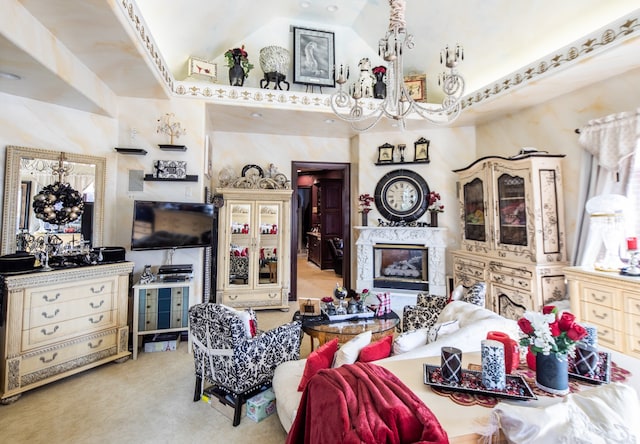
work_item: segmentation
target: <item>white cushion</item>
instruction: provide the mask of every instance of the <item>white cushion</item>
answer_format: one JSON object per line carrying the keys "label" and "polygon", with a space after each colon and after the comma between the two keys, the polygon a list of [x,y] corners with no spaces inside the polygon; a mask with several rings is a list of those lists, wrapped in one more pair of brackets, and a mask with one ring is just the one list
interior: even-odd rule
{"label": "white cushion", "polygon": [[372,335],[372,331],[366,331],[356,336],[352,339],[341,346],[336,353],[334,360],[333,367],[339,367],[345,364],[352,364],[357,361],[360,351],[371,342]]}
{"label": "white cushion", "polygon": [[297,413],[297,409],[303,393],[297,390],[298,385],[303,375],[307,359],[300,359],[302,360],[288,361],[283,363],[276,367],[272,382],[272,386],[276,400],[276,410],[281,423],[286,432],[289,431],[295,419]]}
{"label": "white cushion", "polygon": [[244,327],[245,335],[248,338],[252,338],[251,327],[251,316],[249,312],[245,310],[236,310],[235,308],[221,304],[226,310],[236,315],[242,322]]}
{"label": "white cushion", "polygon": [[420,328],[422,329],[411,330],[398,335],[394,340],[392,347],[392,355],[396,355],[408,352],[419,346],[427,343],[429,328]]}
{"label": "white cushion", "polygon": [[499,425],[508,442],[516,442],[520,444],[549,443],[630,443],[637,442],[640,437],[637,418],[640,413],[640,405],[637,394],[632,387],[617,382],[588,390],[568,395],[561,402],[542,407],[501,403],[496,406],[492,414],[492,421],[495,429]]}
{"label": "white cushion", "polygon": [[453,301],[457,300],[461,300],[465,293],[465,289],[463,285],[458,285],[452,292],[451,296],[451,300]]}
{"label": "white cushion", "polygon": [[458,320],[454,320],[441,323],[437,323],[429,329],[428,339],[427,343],[431,343],[437,341],[438,339],[455,332],[460,329]]}

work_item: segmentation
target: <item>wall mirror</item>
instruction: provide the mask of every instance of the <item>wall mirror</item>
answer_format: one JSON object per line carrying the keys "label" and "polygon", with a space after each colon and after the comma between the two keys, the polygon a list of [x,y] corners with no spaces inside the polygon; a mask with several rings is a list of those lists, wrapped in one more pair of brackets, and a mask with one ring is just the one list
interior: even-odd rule
{"label": "wall mirror", "polygon": [[[67,182],[83,195],[85,207],[81,220],[82,228],[94,247],[102,246],[103,230],[105,175],[106,162],[105,158],[50,150],[13,146],[8,146],[6,150],[6,166],[2,226],[2,243],[1,254],[10,254],[16,251],[17,234],[22,230],[27,230],[32,234],[45,231],[46,224],[35,216],[32,206],[32,199],[43,187],[58,181],[59,177],[51,167],[58,167],[62,153],[64,157],[63,166],[68,170],[62,181]],[[67,234],[63,239],[71,238],[74,242],[80,240],[80,222],[74,226],[58,227],[58,232]]]}

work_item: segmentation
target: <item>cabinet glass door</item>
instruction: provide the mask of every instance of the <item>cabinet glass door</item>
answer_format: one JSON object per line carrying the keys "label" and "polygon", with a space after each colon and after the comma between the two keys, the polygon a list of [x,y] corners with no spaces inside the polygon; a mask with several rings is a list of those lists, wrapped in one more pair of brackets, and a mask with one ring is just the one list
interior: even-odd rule
{"label": "cabinet glass door", "polygon": [[248,285],[251,274],[251,270],[252,238],[255,228],[251,226],[252,220],[252,205],[248,204],[244,204],[230,202],[231,213],[230,236],[230,248],[229,285]]}
{"label": "cabinet glass door", "polygon": [[507,174],[502,174],[498,179],[497,183],[498,191],[499,221],[500,243],[505,244],[527,246],[526,217],[527,211],[526,207],[524,178]]}
{"label": "cabinet glass door", "polygon": [[276,203],[257,203],[258,225],[258,233],[259,271],[258,284],[272,284],[278,282],[278,250],[280,235],[279,217],[280,215],[280,204]]}
{"label": "cabinet glass door", "polygon": [[483,182],[480,178],[476,178],[463,186],[463,191],[464,219],[465,239],[484,242],[486,239],[486,225]]}

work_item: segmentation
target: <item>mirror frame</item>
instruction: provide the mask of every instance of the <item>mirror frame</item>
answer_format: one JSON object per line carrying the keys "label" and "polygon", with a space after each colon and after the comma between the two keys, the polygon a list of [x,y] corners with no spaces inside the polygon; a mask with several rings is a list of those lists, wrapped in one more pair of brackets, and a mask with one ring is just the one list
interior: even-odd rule
{"label": "mirror frame", "polygon": [[92,235],[92,247],[102,246],[104,226],[104,197],[106,170],[106,159],[101,157],[35,148],[16,146],[6,146],[6,162],[2,225],[2,243],[1,254],[10,254],[16,252],[16,231],[12,228],[17,226],[19,204],[18,200],[19,188],[21,184],[20,166],[22,158],[35,158],[56,161],[60,159],[60,154],[64,153],[65,161],[95,165],[95,196]]}

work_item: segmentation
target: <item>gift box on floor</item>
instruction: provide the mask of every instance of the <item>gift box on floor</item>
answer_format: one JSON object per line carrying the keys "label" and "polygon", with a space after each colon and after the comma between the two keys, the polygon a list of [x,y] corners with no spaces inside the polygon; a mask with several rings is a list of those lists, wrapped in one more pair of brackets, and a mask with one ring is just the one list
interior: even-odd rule
{"label": "gift box on floor", "polygon": [[150,341],[144,344],[144,351],[147,352],[174,351],[176,350],[181,338],[180,333],[163,333],[159,334],[155,334]]}
{"label": "gift box on floor", "polygon": [[[233,398],[222,390],[212,386],[204,390],[201,400],[208,403],[213,408],[229,419],[233,420],[235,411],[233,406],[228,403],[233,403]],[[243,404],[242,409],[242,415],[246,414],[246,404]]]}
{"label": "gift box on floor", "polygon": [[247,417],[257,422],[259,422],[272,414],[276,412],[275,396],[272,389],[270,388],[248,399],[246,404],[247,406],[246,413]]}

